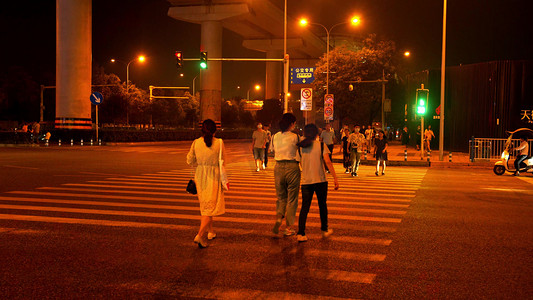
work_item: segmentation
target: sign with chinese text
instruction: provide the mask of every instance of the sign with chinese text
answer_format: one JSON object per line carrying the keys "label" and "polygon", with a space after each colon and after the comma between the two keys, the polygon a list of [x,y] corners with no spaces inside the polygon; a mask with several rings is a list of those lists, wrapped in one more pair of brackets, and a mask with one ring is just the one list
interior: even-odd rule
{"label": "sign with chinese text", "polygon": [[314,75],[315,67],[301,67],[297,68],[291,68],[290,71],[290,83],[293,84],[309,84],[313,82],[314,80]]}
{"label": "sign with chinese text", "polygon": [[521,121],[524,122],[531,124],[533,124],[533,109],[531,110],[521,110],[520,117],[521,117]]}
{"label": "sign with chinese text", "polygon": [[311,111],[312,109],[312,89],[310,88],[302,88],[301,91],[300,103],[301,105],[300,109],[303,111]]}
{"label": "sign with chinese text", "polygon": [[333,120],[334,110],[334,95],[332,94],[326,94],[324,100],[324,120]]}

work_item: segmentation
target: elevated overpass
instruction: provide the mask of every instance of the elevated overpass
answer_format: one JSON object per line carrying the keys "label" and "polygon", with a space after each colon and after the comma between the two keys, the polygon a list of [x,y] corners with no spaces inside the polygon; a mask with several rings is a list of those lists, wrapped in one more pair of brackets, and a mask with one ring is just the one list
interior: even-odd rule
{"label": "elevated overpass", "polygon": [[[178,20],[201,25],[201,51],[207,51],[209,57],[218,58],[222,57],[222,29],[225,28],[236,33],[244,38],[243,46],[250,49],[267,53],[265,58],[283,58],[284,17],[283,0],[168,0],[171,6],[168,11],[168,16]],[[326,44],[323,40],[306,29],[302,28],[297,31],[293,30],[287,30],[287,52],[292,66],[306,66],[314,64],[317,60],[326,51]],[[219,122],[221,113],[221,74],[222,66],[220,61],[208,61],[208,70],[202,70],[202,79],[200,91],[201,107],[201,119],[210,118]],[[278,98],[282,91],[282,76],[283,72],[282,63],[278,62],[266,62],[266,98]],[[288,17],[287,24],[295,24],[297,21]]]}

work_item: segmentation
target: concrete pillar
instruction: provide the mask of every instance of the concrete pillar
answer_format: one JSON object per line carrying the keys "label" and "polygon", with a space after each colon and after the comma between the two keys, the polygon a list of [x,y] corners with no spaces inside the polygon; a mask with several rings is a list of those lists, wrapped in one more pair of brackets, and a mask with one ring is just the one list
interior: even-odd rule
{"label": "concrete pillar", "polygon": [[[279,62],[266,62],[266,75],[265,99],[279,99],[282,90],[281,85],[282,82],[283,64]],[[283,50],[270,50],[266,52],[266,58],[271,59],[278,59],[283,57]]]}
{"label": "concrete pillar", "polygon": [[200,98],[201,116],[201,120],[210,119],[214,120],[218,124],[220,124],[221,118],[221,81],[222,61],[217,61],[209,60],[209,57],[216,58],[222,58],[222,26],[220,21],[203,21],[201,24],[201,51],[207,51],[208,57],[208,65],[207,69],[201,71]]}
{"label": "concrete pillar", "polygon": [[90,96],[91,92],[92,38],[92,0],[56,0],[56,117],[55,124],[56,128],[73,129],[92,129]]}

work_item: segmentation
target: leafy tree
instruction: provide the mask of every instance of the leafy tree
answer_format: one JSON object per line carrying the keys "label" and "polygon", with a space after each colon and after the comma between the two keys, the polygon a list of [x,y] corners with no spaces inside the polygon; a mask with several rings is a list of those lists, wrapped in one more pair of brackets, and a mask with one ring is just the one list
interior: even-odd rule
{"label": "leafy tree", "polygon": [[[380,116],[381,108],[381,83],[353,83],[354,91],[349,91],[349,81],[358,81],[377,80],[382,78],[382,72],[386,73],[385,77],[390,83],[393,79],[398,55],[396,51],[394,42],[377,40],[376,35],[369,35],[360,45],[350,44],[337,47],[329,52],[329,93],[335,95],[335,118],[344,123],[350,123],[369,124]],[[315,74],[314,89],[318,92],[318,96],[322,99],[325,93],[326,77],[326,59],[324,55],[317,64]],[[323,102],[319,101],[319,107],[323,107]]]}

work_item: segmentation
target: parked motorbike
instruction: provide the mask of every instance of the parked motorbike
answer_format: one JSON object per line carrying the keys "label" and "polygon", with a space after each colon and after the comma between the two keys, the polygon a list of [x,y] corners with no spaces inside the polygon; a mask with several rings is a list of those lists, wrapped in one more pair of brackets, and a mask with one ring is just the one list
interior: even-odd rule
{"label": "parked motorbike", "polygon": [[[510,172],[514,173],[516,171],[514,168],[514,163],[510,168],[509,165],[510,151],[512,151],[512,143],[513,135],[517,135],[518,133],[523,134],[527,134],[533,137],[533,130],[526,128],[521,128],[509,133],[511,133],[506,142],[505,148],[501,156],[501,160],[496,162],[494,166],[493,170],[496,175],[502,175],[506,172]],[[528,173],[533,174],[533,157],[529,156],[526,160],[523,161],[519,167],[519,172],[524,172]]]}

